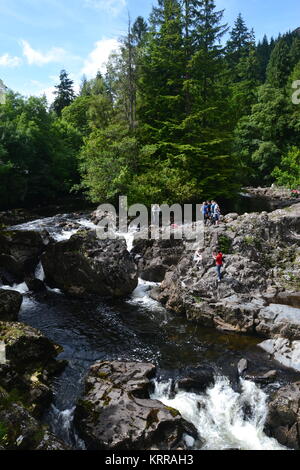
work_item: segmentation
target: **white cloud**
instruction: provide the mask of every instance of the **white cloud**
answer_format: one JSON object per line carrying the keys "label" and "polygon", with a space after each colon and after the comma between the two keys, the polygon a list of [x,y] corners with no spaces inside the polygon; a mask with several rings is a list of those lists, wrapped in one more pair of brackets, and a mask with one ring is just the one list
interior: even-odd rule
{"label": "white cloud", "polygon": [[106,69],[105,66],[111,53],[119,48],[120,44],[116,39],[103,39],[96,42],[93,50],[85,61],[84,66],[81,73],[87,76],[87,78],[94,78],[99,70],[104,74]]}
{"label": "white cloud", "polygon": [[21,43],[23,50],[23,55],[26,57],[28,64],[41,66],[53,62],[62,62],[66,59],[67,54],[65,50],[61,48],[51,48],[48,52],[44,53],[41,52],[32,48],[28,42],[22,39]]}
{"label": "white cloud", "polygon": [[18,57],[13,57],[8,54],[3,54],[5,55],[0,56],[0,66],[5,67],[10,67],[12,68],[20,66],[22,62],[22,59]]}
{"label": "white cloud", "polygon": [[110,14],[114,16],[116,16],[125,8],[127,4],[126,0],[84,0],[86,5],[92,7],[103,10]]}

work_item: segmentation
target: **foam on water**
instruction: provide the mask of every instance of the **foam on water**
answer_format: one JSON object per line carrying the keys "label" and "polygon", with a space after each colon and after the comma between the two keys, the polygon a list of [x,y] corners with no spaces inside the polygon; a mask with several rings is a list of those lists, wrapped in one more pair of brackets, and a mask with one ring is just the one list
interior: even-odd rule
{"label": "foam on water", "polygon": [[160,401],[166,405],[176,409],[181,413],[182,417],[193,424],[196,428],[203,444],[200,449],[207,450],[224,450],[228,449],[251,450],[281,450],[286,449],[274,439],[267,436],[264,432],[264,427],[268,413],[267,402],[267,395],[252,382],[240,379],[241,393],[235,392],[232,388],[228,379],[224,377],[217,377],[214,386],[208,389],[205,394],[197,394],[179,390],[174,399],[170,397],[170,382],[164,383],[155,382],[155,389],[151,397]]}
{"label": "foam on water", "polygon": [[44,281],[45,279],[45,275],[43,267],[41,262],[39,262],[35,271],[35,278],[41,281]]}
{"label": "foam on water", "polygon": [[55,433],[65,442],[66,442],[73,447],[73,446],[78,450],[85,450],[86,448],[84,442],[79,438],[74,429],[73,420],[74,422],[74,417],[75,407],[68,409],[60,410],[52,404],[51,406],[50,413],[52,417],[52,428]]}
{"label": "foam on water", "polygon": [[163,306],[158,302],[152,299],[149,295],[149,291],[154,287],[160,285],[157,283],[145,281],[140,278],[138,283],[138,287],[134,290],[129,301],[128,299],[127,303],[134,305],[140,305],[149,309],[150,310],[161,310],[161,311],[165,310]]}
{"label": "foam on water", "polygon": [[28,293],[29,291],[29,290],[26,283],[24,282],[20,284],[15,284],[12,286],[2,285],[1,284],[0,289],[7,290],[11,290],[16,291],[22,294]]}

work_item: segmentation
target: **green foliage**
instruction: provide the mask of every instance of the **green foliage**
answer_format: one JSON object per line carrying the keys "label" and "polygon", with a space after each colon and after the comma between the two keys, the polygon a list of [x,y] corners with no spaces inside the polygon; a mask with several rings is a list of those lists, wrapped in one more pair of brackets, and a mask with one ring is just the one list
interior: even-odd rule
{"label": "green foliage", "polygon": [[218,249],[224,254],[229,254],[231,251],[232,243],[230,239],[225,235],[221,235],[218,239]]}
{"label": "green foliage", "polygon": [[300,108],[292,103],[293,82],[300,79],[300,37],[295,33],[288,33],[275,39],[265,37],[256,45],[254,32],[249,29],[240,14],[232,27],[227,45],[222,47],[223,37],[229,29],[223,20],[224,11],[217,11],[215,0],[158,0],[148,22],[139,16],[133,23],[129,20],[127,35],[122,39],[120,48],[109,59],[105,77],[99,71],[94,79],[83,77],[79,96],[75,96],[72,81],[65,70],[61,71],[60,82],[56,87],[56,98],[49,111],[45,98],[25,98],[8,92],[6,103],[0,106],[0,201],[3,208],[53,200],[75,189],[82,191],[94,202],[115,201],[119,195],[128,195],[130,203],[175,203],[196,202],[207,197],[232,199],[243,184],[269,184],[273,181],[291,187],[299,184]]}
{"label": "green foliage", "polygon": [[288,104],[284,92],[269,85],[263,85],[257,89],[257,102],[253,105],[251,114],[242,118],[239,123],[235,132],[235,151],[241,158],[245,167],[249,170],[246,172],[247,178],[244,183],[252,183],[256,184],[269,183],[273,181],[271,174],[275,166],[279,164],[285,144],[285,140],[289,133],[290,125],[288,110]]}
{"label": "green foliage", "polygon": [[103,130],[99,129],[94,131],[86,141],[80,155],[80,166],[82,177],[81,187],[87,191],[89,196],[92,201],[97,202],[100,200],[116,200],[117,196],[130,193],[130,185],[133,172],[137,164],[138,146],[136,138],[130,135],[126,126],[119,124],[112,124]]}
{"label": "green foliage", "polygon": [[275,179],[277,184],[281,186],[285,186],[291,189],[295,189],[300,188],[300,149],[296,147],[292,147],[287,154],[282,157],[279,168],[278,165],[273,171],[272,175]]}
{"label": "green foliage", "polygon": [[61,116],[62,110],[73,102],[75,98],[75,94],[73,88],[73,81],[69,79],[66,71],[62,70],[60,74],[60,84],[55,86],[56,90],[54,93],[56,97],[53,103],[52,107],[58,116]]}
{"label": "green foliage", "polygon": [[290,49],[288,45],[284,39],[281,39],[276,45],[271,55],[269,63],[267,69],[267,80],[273,87],[278,88],[283,88],[285,85],[291,71],[291,66]]}
{"label": "green foliage", "polygon": [[75,155],[81,144],[75,129],[55,118],[55,115],[48,111],[45,98],[32,97],[25,99],[16,94],[8,93],[5,104],[0,106],[0,134],[1,138],[0,151],[0,203],[3,208],[30,203],[41,200],[41,195],[45,202],[54,198],[59,194],[64,194],[78,178],[77,165]]}

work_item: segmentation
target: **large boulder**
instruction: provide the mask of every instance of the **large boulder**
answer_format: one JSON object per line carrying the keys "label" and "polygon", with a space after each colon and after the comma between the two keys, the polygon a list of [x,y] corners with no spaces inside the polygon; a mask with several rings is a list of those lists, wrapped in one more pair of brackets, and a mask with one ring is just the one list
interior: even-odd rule
{"label": "large boulder", "polygon": [[26,230],[8,230],[0,232],[0,275],[5,278],[6,278],[10,275],[15,282],[23,282],[25,275],[32,275],[38,262],[40,256],[49,242],[49,235],[46,231],[38,232]]}
{"label": "large boulder", "polygon": [[0,322],[0,341],[4,342],[6,349],[6,359],[17,369],[22,371],[35,369],[39,366],[45,366],[52,363],[58,354],[62,351],[61,347],[55,344],[47,338],[39,331],[27,325],[21,323],[5,322]]}
{"label": "large boulder", "polygon": [[99,240],[94,231],[86,232],[84,231],[72,236],[70,240],[60,242],[51,244],[41,258],[44,271],[45,271],[46,281],[51,287],[57,287],[70,294],[81,295],[88,293],[98,294],[104,297],[123,297],[131,294],[138,284],[137,268],[126,247],[126,242],[123,240]]}
{"label": "large boulder", "polygon": [[65,365],[65,361],[57,361],[56,356],[63,349],[43,336],[41,332],[21,323],[10,323],[0,322],[0,342],[4,347],[2,350],[0,365],[0,393],[2,386],[11,396],[10,403],[17,399],[36,417],[40,416],[50,404],[53,399],[52,387],[51,383],[54,375],[60,372]]}
{"label": "large boulder", "polygon": [[23,299],[22,295],[18,292],[9,290],[0,289],[0,321],[16,321],[18,318],[18,314],[20,310]]}
{"label": "large boulder", "polygon": [[292,340],[300,340],[300,309],[298,308],[290,307],[286,305],[272,304],[260,310],[257,316],[256,323],[256,331],[263,336],[270,338],[278,336]]}
{"label": "large boulder", "polygon": [[176,447],[181,443],[184,432],[196,433],[195,429],[181,418],[180,414],[176,410],[168,408],[158,401],[149,399],[149,379],[155,375],[155,366],[151,364],[137,363],[107,362],[100,362],[92,366],[85,382],[85,394],[78,404],[75,413],[75,423],[81,436],[87,444],[88,449],[99,450],[148,450],[154,447],[167,450]]}
{"label": "large boulder", "polygon": [[152,282],[162,282],[166,273],[172,266],[176,266],[183,254],[184,250],[184,244],[182,240],[177,240],[173,238],[169,240],[145,240],[137,238],[134,242],[132,253],[136,260],[140,277],[144,280]]}
{"label": "large boulder", "polygon": [[269,404],[269,412],[266,425],[267,429],[271,436],[276,438],[279,442],[281,444],[293,449],[300,450],[300,381],[279,389],[275,394]]}

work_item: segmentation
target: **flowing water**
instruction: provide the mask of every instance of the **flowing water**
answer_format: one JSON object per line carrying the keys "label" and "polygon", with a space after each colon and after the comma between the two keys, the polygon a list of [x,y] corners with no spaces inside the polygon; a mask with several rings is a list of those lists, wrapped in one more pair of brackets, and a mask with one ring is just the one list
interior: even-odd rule
{"label": "flowing water", "polygon": [[[66,368],[54,381],[54,401],[44,418],[55,434],[76,449],[85,449],[84,444],[78,437],[73,425],[73,418],[76,402],[82,393],[84,378],[90,366],[98,360],[141,361],[154,363],[157,367],[157,377],[152,397],[179,410],[184,418],[193,423],[199,431],[200,441],[195,443],[189,436],[187,440],[193,448],[214,449],[280,449],[279,444],[265,435],[263,431],[267,412],[266,400],[269,393],[284,384],[298,379],[300,375],[269,360],[268,355],[258,348],[259,339],[222,333],[188,322],[184,317],[171,314],[149,296],[149,291],[155,284],[140,280],[137,288],[128,299],[106,302],[96,297],[85,300],[67,297],[57,289],[47,288],[46,292],[35,294],[29,293],[26,284],[12,287],[25,295],[19,320],[42,331],[45,335],[65,348],[58,358],[68,360]],[[63,215],[35,221],[14,228],[20,229],[47,230],[55,240],[67,239],[81,227],[94,228],[93,224],[86,218]],[[179,391],[170,398],[170,384],[187,375],[189,370],[208,367],[213,369],[216,379],[215,385],[204,394],[196,394]],[[248,359],[254,372],[262,374],[271,369],[278,369],[279,381],[268,386],[263,391],[252,382],[238,379],[236,369],[240,358]],[[39,264],[34,275],[44,281],[43,267]],[[132,248],[134,234],[126,234],[128,249]],[[79,224],[65,229],[65,223],[71,222]]]}
{"label": "flowing water", "polygon": [[281,450],[286,449],[274,439],[268,437],[263,431],[267,416],[267,395],[252,382],[240,379],[241,392],[235,392],[227,378],[218,376],[214,385],[202,394],[189,393],[184,391],[179,391],[174,398],[170,398],[170,382],[155,382],[155,388],[150,398],[156,399],[168,406],[178,410],[185,419],[193,424],[202,438],[199,442],[191,442],[191,447],[206,450]]}

